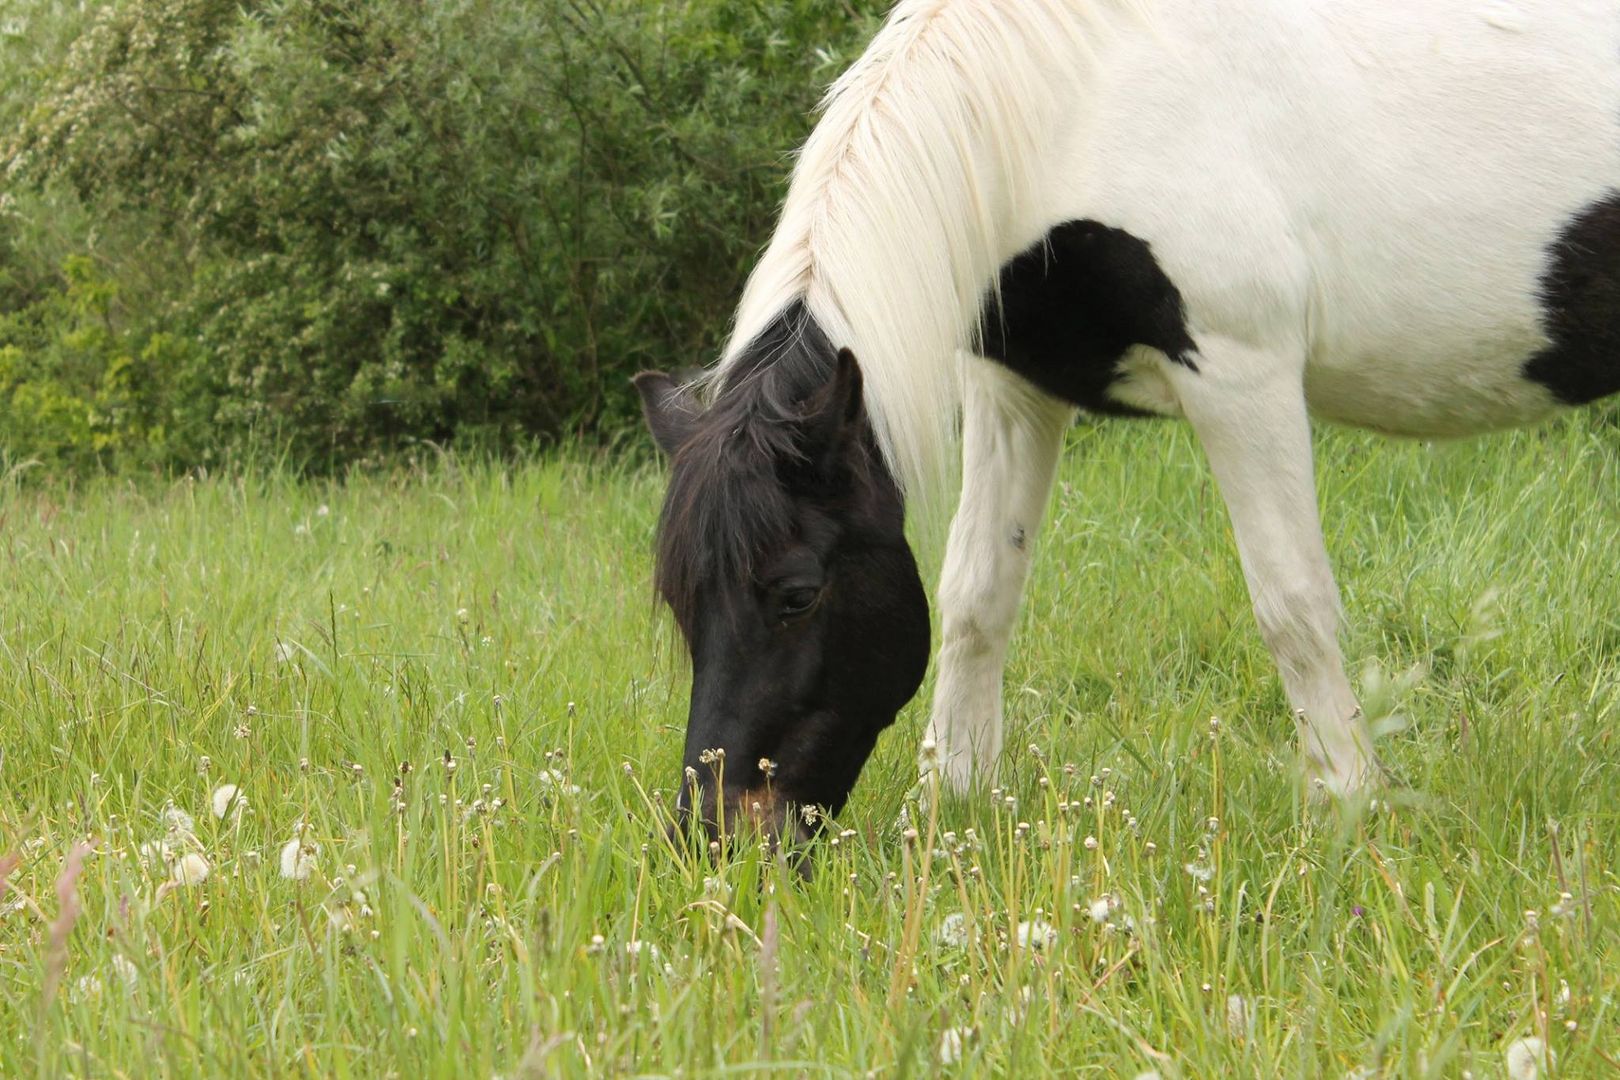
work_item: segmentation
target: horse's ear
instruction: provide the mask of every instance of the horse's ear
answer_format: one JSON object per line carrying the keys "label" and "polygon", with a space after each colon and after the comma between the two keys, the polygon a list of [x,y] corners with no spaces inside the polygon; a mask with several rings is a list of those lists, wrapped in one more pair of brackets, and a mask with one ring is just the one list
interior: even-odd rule
{"label": "horse's ear", "polygon": [[810,454],[825,461],[838,454],[858,430],[864,412],[863,376],[853,353],[846,347],[838,352],[832,379],[821,390],[812,396],[804,416],[805,447]]}
{"label": "horse's ear", "polygon": [[632,381],[641,397],[645,420],[656,443],[667,454],[672,456],[692,433],[701,410],[693,395],[664,372],[645,371],[634,376]]}

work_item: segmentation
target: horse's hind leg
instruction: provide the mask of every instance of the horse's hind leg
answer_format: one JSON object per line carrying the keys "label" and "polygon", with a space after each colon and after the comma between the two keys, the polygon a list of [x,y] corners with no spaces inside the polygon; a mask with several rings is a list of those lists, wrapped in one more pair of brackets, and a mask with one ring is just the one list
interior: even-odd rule
{"label": "horse's hind leg", "polygon": [[1370,745],[1355,697],[1346,677],[1337,638],[1339,599],[1324,545],[1315,493],[1309,425],[1299,362],[1287,355],[1218,339],[1200,341],[1199,371],[1179,369],[1170,373],[1184,411],[1198,435],[1230,513],[1240,557],[1260,631],[1279,668],[1288,697],[1300,722],[1302,748],[1314,776],[1339,795],[1361,788],[1371,777]]}
{"label": "horse's hind leg", "polygon": [[1002,678],[1006,652],[1030,562],[1030,549],[1046,508],[1064,435],[1075,410],[991,362],[974,359],[966,370],[963,430],[963,481],[959,506],[951,525],[939,591],[942,638],[933,704],[922,766],[938,769],[949,788],[966,791],[977,773],[991,770],[1002,748]]}

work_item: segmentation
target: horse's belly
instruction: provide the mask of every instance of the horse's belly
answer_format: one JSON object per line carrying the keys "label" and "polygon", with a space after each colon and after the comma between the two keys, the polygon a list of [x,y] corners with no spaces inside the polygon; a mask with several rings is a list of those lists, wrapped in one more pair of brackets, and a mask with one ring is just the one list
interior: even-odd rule
{"label": "horse's belly", "polygon": [[1407,343],[1355,355],[1313,359],[1305,369],[1305,391],[1311,413],[1321,419],[1410,437],[1451,437],[1514,426],[1537,420],[1557,408],[1558,402],[1545,386],[1524,377],[1524,365],[1545,340],[1528,327],[1529,332],[1507,333],[1498,341],[1459,345],[1449,353]]}

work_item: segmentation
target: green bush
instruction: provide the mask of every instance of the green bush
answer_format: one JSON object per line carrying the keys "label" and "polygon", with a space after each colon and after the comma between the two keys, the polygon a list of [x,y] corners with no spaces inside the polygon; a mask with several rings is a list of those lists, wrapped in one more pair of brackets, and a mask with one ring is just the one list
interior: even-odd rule
{"label": "green bush", "polygon": [[[422,439],[505,447],[538,438],[611,432],[634,415],[626,377],[643,365],[686,366],[708,360],[723,336],[745,272],[769,233],[792,147],[806,135],[815,98],[869,35],[874,13],[832,0],[648,4],[616,0],[332,0],[122,0],[96,11],[29,89],[4,160],[13,227],[0,233],[0,303],[7,304],[0,444],[12,454],[183,465],[214,460],[268,434],[307,466],[335,466]],[[39,273],[49,246],[18,231],[17,199],[80,220],[64,260]],[[99,338],[84,337],[95,303],[102,312]]]}

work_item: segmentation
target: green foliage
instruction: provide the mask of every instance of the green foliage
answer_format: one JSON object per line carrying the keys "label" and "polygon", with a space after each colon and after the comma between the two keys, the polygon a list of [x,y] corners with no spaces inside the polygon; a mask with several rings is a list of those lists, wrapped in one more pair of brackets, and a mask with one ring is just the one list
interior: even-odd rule
{"label": "green foliage", "polygon": [[97,273],[88,257],[74,256],[65,263],[63,288],[15,313],[0,316],[0,440],[0,447],[23,447],[45,462],[81,468],[163,448],[166,432],[162,410],[167,375],[184,355],[175,339],[158,330],[142,337],[118,331],[113,315],[117,287]]}
{"label": "green foliage", "polygon": [[[147,456],[179,465],[212,460],[264,433],[284,439],[302,464],[339,464],[421,438],[505,446],[539,436],[611,430],[633,415],[626,377],[641,367],[701,364],[719,344],[747,267],[767,236],[787,169],[787,151],[807,133],[815,97],[867,37],[871,21],[836,0],[650,4],[625,0],[469,0],[440,4],[363,0],[240,3],[235,0],[121,0],[93,12],[25,109],[5,159],[5,191],[81,217],[72,255],[92,254],[118,296],[114,336],[166,342],[146,374],[163,385],[164,415],[152,417]],[[57,262],[55,279],[1,299],[48,322],[73,286]],[[58,435],[28,435],[22,414],[0,428],[13,453],[53,452]],[[41,385],[60,382],[61,350],[14,360]],[[14,234],[0,266],[39,265],[43,248]],[[111,364],[105,349],[74,356],[74,370]]]}

